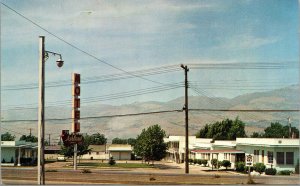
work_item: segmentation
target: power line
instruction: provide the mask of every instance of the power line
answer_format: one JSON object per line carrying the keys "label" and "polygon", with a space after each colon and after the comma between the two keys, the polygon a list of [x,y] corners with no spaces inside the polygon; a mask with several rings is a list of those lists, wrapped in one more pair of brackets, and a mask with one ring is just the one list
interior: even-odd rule
{"label": "power line", "polygon": [[[300,109],[189,109],[189,111],[212,112],[300,112]],[[146,115],[157,114],[166,113],[179,112],[183,112],[183,109],[178,109],[174,110],[167,110],[161,111],[145,112],[137,113],[125,114],[113,115],[93,116],[82,117],[80,118],[81,120],[88,119],[98,119],[105,118],[122,117],[133,116]],[[24,120],[6,120],[0,121],[4,123],[13,122],[36,122],[37,120],[38,119],[33,119],[31,120],[28,119]],[[50,119],[46,119],[46,121],[57,121],[70,120],[73,118],[52,118]]]}
{"label": "power line", "polygon": [[215,112],[300,112],[300,109],[188,109],[191,111],[198,111]]}
{"label": "power line", "polygon": [[[83,78],[81,84],[85,84],[98,83],[110,81],[121,80],[130,79],[128,78],[133,78],[133,76],[129,74],[125,73],[119,73],[117,74],[111,74],[99,76],[93,76],[85,78]],[[163,66],[154,68],[138,70],[136,71],[130,71],[130,73],[135,74],[141,76],[147,76],[173,72],[181,70],[180,69],[174,65],[170,65],[168,66]],[[30,83],[28,84],[24,84],[12,85],[2,86],[2,91],[23,90],[28,90],[35,89],[39,88],[37,83]],[[48,82],[46,86],[44,87],[49,88],[67,86],[72,85],[72,84],[70,80],[61,80],[63,81],[58,81]]]}
{"label": "power line", "polygon": [[[119,99],[130,97],[137,96],[154,93],[171,90],[183,87],[183,83],[174,83],[169,85],[168,87],[164,86],[149,87],[149,88],[135,90],[131,91],[121,92],[113,94],[109,94],[105,95],[92,97],[82,98],[81,101],[81,105],[85,105],[88,103],[94,103],[100,101],[105,101]],[[9,105],[7,109],[2,109],[2,111],[7,110],[21,110],[32,109],[36,109],[38,108],[33,105],[37,105],[37,103],[32,103],[34,104],[27,104],[22,106],[18,105]],[[45,108],[62,106],[66,105],[71,104],[72,100],[66,100],[62,101],[56,101],[47,103],[48,106]]]}
{"label": "power line", "polygon": [[[98,119],[105,118],[122,117],[133,116],[146,115],[157,114],[168,113],[177,112],[181,112],[184,110],[180,109],[182,110],[168,110],[160,111],[146,112],[136,113],[126,114],[112,115],[94,116],[81,117],[80,120],[89,119]],[[25,119],[27,120],[6,120],[0,121],[4,123],[15,122],[35,122],[38,120],[36,119],[31,120]],[[45,121],[57,121],[70,120],[74,118],[52,118],[50,119],[45,119]]]}
{"label": "power line", "polygon": [[7,131],[11,132],[22,135],[25,135],[23,134],[10,129],[5,128],[1,126],[1,131],[3,129]]}
{"label": "power line", "polygon": [[78,47],[53,33],[49,31],[45,28],[38,24],[22,14],[15,10],[9,6],[2,2],[1,3],[1,4],[15,13],[33,24],[34,25],[51,35],[61,41],[73,48],[82,53],[94,59],[99,62],[111,67],[122,72],[126,73],[138,78],[151,82],[158,84],[165,84],[163,83],[149,79],[143,77],[138,75],[136,75],[128,71],[122,69],[105,61],[105,60],[100,59],[94,55],[91,54]]}

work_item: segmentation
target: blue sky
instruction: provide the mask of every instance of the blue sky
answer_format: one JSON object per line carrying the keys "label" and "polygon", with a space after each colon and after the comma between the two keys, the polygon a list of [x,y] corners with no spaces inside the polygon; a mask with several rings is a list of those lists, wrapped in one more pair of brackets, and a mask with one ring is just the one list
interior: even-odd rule
{"label": "blue sky", "polygon": [[[233,63],[237,64],[254,63],[279,63],[287,65],[293,64],[294,68],[243,70],[218,69],[214,70],[190,69],[189,80],[200,84],[198,88],[206,92],[209,96],[232,97],[251,92],[269,90],[299,83],[299,71],[298,67],[299,57],[299,9],[297,0],[264,0],[172,1],[97,1],[51,0],[28,0],[24,1],[12,0],[2,0],[0,1],[36,23],[45,29],[84,51],[112,65],[127,71],[131,71],[152,68],[163,68],[163,66],[172,65],[187,64],[216,64]],[[121,73],[120,71],[100,62],[59,40],[1,4],[1,98],[2,110],[11,105],[37,104],[38,98],[38,89],[34,89],[14,91],[3,91],[9,86],[38,83],[38,36],[43,34],[46,38],[46,50],[62,53],[65,63],[63,68],[58,69],[55,64],[56,58],[51,56],[46,62],[46,82],[61,81],[71,81],[72,72],[80,72],[83,79],[103,75]],[[159,86],[160,85],[140,78],[133,78],[102,83],[82,84],[82,98],[86,98]],[[94,102],[97,104],[110,104],[119,105],[140,101],[168,101],[184,95],[184,88],[114,100]],[[71,86],[46,88],[46,102],[62,101],[71,99]],[[147,76],[148,79],[162,83],[172,83],[183,82],[184,78],[183,70],[159,75]],[[215,89],[202,84],[217,84]],[[234,87],[231,89],[221,89],[220,85]],[[189,95],[199,95],[191,90]],[[239,91],[233,84],[240,87]]]}

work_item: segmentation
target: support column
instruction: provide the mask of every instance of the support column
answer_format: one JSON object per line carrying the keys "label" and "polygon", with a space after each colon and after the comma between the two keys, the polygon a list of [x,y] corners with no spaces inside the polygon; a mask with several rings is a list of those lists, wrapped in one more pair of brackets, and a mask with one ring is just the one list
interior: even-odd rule
{"label": "support column", "polygon": [[18,155],[18,162],[17,166],[21,166],[21,161],[20,163],[21,157],[21,148],[19,146]]}

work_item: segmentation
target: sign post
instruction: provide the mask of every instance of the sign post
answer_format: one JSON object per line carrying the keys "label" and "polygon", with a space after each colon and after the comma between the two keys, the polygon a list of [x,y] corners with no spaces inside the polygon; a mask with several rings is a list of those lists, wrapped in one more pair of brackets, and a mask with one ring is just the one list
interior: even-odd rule
{"label": "sign post", "polygon": [[246,166],[248,166],[248,179],[247,184],[253,184],[254,182],[251,177],[250,171],[251,169],[249,168],[253,166],[253,156],[249,154],[247,155],[246,156]]}
{"label": "sign post", "polygon": [[[80,105],[80,97],[79,99],[80,93],[80,74],[74,73],[72,75],[73,88],[72,86],[73,103],[72,118],[73,119],[72,124],[72,131],[75,135],[78,132],[80,132],[80,122],[77,120],[80,120],[80,109],[79,111]],[[74,170],[77,170],[77,143],[75,143],[74,146]]]}

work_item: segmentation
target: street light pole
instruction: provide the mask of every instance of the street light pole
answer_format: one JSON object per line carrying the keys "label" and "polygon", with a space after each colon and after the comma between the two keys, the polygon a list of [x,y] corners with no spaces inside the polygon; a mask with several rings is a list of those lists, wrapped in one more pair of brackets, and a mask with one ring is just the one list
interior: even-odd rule
{"label": "street light pole", "polygon": [[48,60],[49,54],[60,56],[59,57],[59,58],[56,62],[58,67],[62,67],[64,63],[60,54],[54,52],[48,51],[45,50],[45,36],[39,36],[39,84],[38,113],[38,163],[37,161],[38,169],[38,185],[44,185],[45,183],[45,168],[44,163],[45,161],[44,156],[45,126],[45,62],[47,58]]}
{"label": "street light pole", "polygon": [[44,136],[45,132],[44,125],[45,127],[44,118],[45,114],[44,111],[44,107],[45,87],[45,47],[44,43],[45,41],[45,37],[40,35],[39,40],[39,97],[38,118],[38,185],[45,184],[45,176],[44,155]]}

